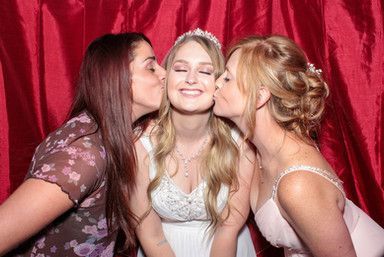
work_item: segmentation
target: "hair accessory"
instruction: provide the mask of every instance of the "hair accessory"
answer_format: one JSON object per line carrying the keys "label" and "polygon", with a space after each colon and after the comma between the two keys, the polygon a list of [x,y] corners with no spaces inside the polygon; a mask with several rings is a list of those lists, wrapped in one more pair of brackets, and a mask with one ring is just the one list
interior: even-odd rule
{"label": "hair accessory", "polygon": [[185,38],[187,37],[194,36],[198,36],[203,37],[211,41],[220,49],[221,49],[221,45],[219,41],[212,33],[205,31],[204,31],[199,28],[197,28],[197,29],[189,31],[183,34],[177,38],[174,44],[175,45],[176,45]]}
{"label": "hair accessory", "polygon": [[316,69],[315,65],[311,63],[307,63],[307,70],[318,75],[321,75],[322,71],[321,69]]}

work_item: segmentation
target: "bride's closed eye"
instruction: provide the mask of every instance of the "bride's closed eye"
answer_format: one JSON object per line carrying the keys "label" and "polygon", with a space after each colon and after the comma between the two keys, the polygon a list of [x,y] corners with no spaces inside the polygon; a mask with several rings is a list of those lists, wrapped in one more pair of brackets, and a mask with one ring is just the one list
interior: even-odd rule
{"label": "bride's closed eye", "polygon": [[187,72],[187,70],[185,69],[174,69],[175,72]]}
{"label": "bride's closed eye", "polygon": [[187,72],[187,68],[182,65],[176,65],[171,68],[176,72]]}

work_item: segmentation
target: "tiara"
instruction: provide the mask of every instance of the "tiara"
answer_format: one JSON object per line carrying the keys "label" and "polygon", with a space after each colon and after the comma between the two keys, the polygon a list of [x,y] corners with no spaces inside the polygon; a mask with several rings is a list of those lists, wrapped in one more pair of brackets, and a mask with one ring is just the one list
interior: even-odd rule
{"label": "tiara", "polygon": [[219,41],[212,33],[205,31],[204,31],[199,28],[196,29],[192,31],[189,31],[179,36],[176,40],[174,44],[175,45],[176,45],[185,38],[187,37],[196,36],[203,37],[209,40],[215,44],[218,48],[219,49],[221,49],[221,45]]}
{"label": "tiara", "polygon": [[314,73],[318,75],[321,75],[322,71],[321,69],[316,69],[315,65],[312,63],[307,63],[307,70],[311,72],[312,73]]}

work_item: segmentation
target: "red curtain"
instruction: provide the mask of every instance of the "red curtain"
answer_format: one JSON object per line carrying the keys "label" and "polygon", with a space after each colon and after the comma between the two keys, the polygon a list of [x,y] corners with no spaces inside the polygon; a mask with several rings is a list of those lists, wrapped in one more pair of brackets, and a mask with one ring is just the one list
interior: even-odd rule
{"label": "red curtain", "polygon": [[[383,72],[384,62],[383,19],[384,8],[382,0],[300,0],[280,1],[260,0],[256,1],[242,0],[156,0],[71,0],[66,1],[44,0],[15,0],[0,2],[0,64],[0,203],[21,183],[26,172],[34,149],[45,136],[61,124],[66,116],[73,96],[75,80],[84,51],[88,43],[96,37],[109,32],[142,31],[152,40],[156,53],[161,61],[177,36],[186,31],[198,27],[209,30],[220,39],[225,47],[238,38],[252,34],[282,34],[291,37],[305,49],[309,58],[318,68],[322,68],[331,88],[331,93],[321,136],[321,150],[343,180],[348,197],[368,213],[384,227],[383,167],[384,163],[384,108]],[[259,240],[257,251],[262,251],[261,256],[281,256]]]}

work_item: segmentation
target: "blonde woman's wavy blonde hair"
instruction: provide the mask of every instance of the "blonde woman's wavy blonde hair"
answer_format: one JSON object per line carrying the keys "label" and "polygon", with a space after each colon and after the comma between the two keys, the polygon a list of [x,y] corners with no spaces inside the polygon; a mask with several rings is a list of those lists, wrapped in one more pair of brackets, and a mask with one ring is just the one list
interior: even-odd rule
{"label": "blonde woman's wavy blonde hair", "polygon": [[262,86],[267,87],[271,93],[271,97],[267,104],[270,111],[274,119],[283,129],[293,132],[300,138],[311,145],[316,138],[325,105],[325,100],[329,93],[329,88],[321,76],[320,72],[308,69],[308,62],[305,53],[292,40],[283,36],[273,35],[268,37],[254,36],[247,37],[241,40],[231,48],[228,54],[228,59],[236,50],[240,50],[239,63],[237,69],[237,83],[240,89],[247,97],[247,103],[244,113],[248,126],[247,138],[252,137],[254,129],[256,125],[255,115],[259,90]]}
{"label": "blonde woman's wavy blonde hair", "polygon": [[[238,152],[237,145],[231,135],[231,127],[219,117],[214,116],[211,109],[211,114],[209,120],[210,135],[212,139],[207,147],[208,151],[202,156],[203,160],[201,167],[203,174],[201,174],[207,185],[204,197],[205,201],[206,209],[210,219],[210,228],[211,232],[215,230],[219,224],[223,221],[217,208],[217,197],[222,184],[226,185],[230,188],[237,190],[238,186],[237,172],[238,166]],[[151,201],[151,192],[157,188],[166,169],[165,159],[169,155],[174,158],[173,153],[175,145],[175,129],[171,117],[173,111],[167,93],[166,89],[159,110],[157,124],[151,133],[155,138],[157,143],[155,149],[154,156],[157,168],[157,173],[154,179],[150,183],[147,192],[147,196]],[[213,42],[206,38],[194,35],[192,36],[187,36],[175,44],[168,54],[165,61],[165,65],[167,72],[167,78],[176,54],[181,47],[188,42],[193,41],[198,43],[209,55],[213,63],[215,80],[219,77],[224,69],[224,59],[222,53]]]}

